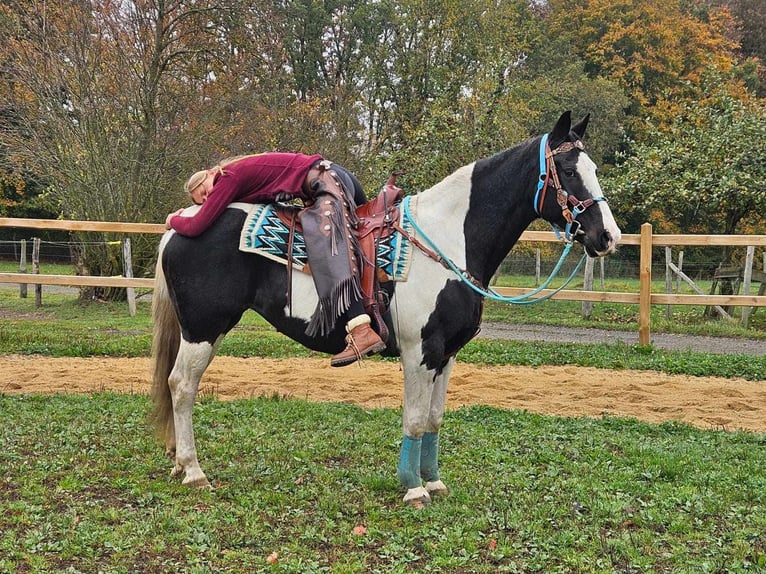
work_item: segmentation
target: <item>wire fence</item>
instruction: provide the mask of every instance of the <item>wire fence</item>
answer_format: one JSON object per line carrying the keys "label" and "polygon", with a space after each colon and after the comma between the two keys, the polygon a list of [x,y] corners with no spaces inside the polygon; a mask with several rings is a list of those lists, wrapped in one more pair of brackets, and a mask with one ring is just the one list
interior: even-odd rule
{"label": "wire fence", "polygon": [[[549,245],[542,248],[534,247],[512,252],[505,258],[498,271],[498,275],[530,276],[534,277],[538,273],[546,274],[557,264],[563,245]],[[684,250],[675,249],[674,256],[676,260],[683,252],[683,271],[690,277],[697,280],[711,279],[721,263],[720,251],[707,248],[688,247]],[[106,249],[113,242],[99,241],[53,241],[40,239],[39,256],[40,263],[75,264],[83,246],[102,246]],[[603,273],[607,277],[625,279],[635,279],[639,277],[640,270],[637,246],[627,246],[621,248],[622,252],[600,261],[598,265],[603,265]],[[26,248],[26,260],[31,261],[34,237],[23,240],[0,240],[0,261],[13,262],[21,262],[21,251]],[[652,262],[652,274],[659,277],[665,273],[666,263],[663,253],[657,252]],[[577,258],[573,257],[562,265],[561,276],[569,276],[577,263]],[[735,262],[744,261],[746,251],[744,247],[732,250],[731,260]],[[766,271],[766,251],[756,254],[756,267]],[[596,275],[602,270],[597,266]]]}
{"label": "wire fence", "polygon": [[[74,254],[77,245],[83,245],[82,242],[48,241],[40,240],[40,260],[45,262],[65,264],[74,262]],[[33,241],[33,237],[28,240],[0,240],[0,260],[7,261],[14,261],[19,262],[21,259],[22,250],[26,249],[27,260],[31,260]],[[105,241],[92,243],[105,244]]]}

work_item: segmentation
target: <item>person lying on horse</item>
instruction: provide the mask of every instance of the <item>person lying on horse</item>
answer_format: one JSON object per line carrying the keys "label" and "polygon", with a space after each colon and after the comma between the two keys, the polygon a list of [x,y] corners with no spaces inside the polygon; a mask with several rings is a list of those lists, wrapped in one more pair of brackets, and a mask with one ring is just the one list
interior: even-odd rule
{"label": "person lying on horse", "polygon": [[346,348],[331,359],[331,366],[344,366],[352,363],[364,356],[382,351],[387,346],[371,326],[371,319],[364,308],[360,283],[359,247],[354,232],[357,222],[355,208],[367,201],[363,188],[357,178],[346,169],[325,159],[320,155],[306,155],[298,153],[275,152],[234,157],[223,161],[213,168],[194,173],[185,184],[185,190],[200,209],[193,216],[183,216],[183,208],[168,215],[164,225],[182,235],[192,237],[202,234],[232,202],[267,203],[300,199],[305,206],[300,215],[312,275],[320,301],[305,331],[310,336],[329,334],[340,317],[346,320]]}

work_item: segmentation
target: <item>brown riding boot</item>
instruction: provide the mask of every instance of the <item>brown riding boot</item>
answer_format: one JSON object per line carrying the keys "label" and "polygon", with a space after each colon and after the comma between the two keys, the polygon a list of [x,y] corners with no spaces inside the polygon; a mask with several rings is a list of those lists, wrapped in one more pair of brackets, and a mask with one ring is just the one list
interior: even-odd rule
{"label": "brown riding boot", "polygon": [[368,315],[360,315],[350,320],[346,327],[347,332],[346,341],[347,345],[345,349],[331,358],[331,366],[336,367],[346,366],[358,360],[367,355],[377,353],[383,351],[387,346],[370,326],[371,320]]}

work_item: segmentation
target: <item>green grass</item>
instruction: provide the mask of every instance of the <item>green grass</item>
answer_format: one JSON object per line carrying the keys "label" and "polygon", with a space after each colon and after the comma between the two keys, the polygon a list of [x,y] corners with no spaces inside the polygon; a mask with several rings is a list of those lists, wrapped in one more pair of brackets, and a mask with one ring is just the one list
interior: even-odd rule
{"label": "green grass", "polygon": [[766,357],[746,355],[723,355],[685,351],[666,351],[644,346],[628,346],[623,343],[605,344],[532,343],[495,340],[474,340],[461,351],[457,358],[462,362],[495,365],[572,365],[597,368],[653,370],[673,374],[683,374],[697,376],[739,377],[750,380],[766,380]]}
{"label": "green grass", "polygon": [[[366,572],[754,572],[766,570],[766,437],[757,434],[702,431],[680,424],[651,425],[624,419],[561,419],[486,407],[461,408],[447,413],[442,440],[442,476],[453,491],[420,512],[403,505],[395,473],[400,437],[400,412],[388,409],[368,410],[345,404],[314,404],[299,400],[254,399],[225,403],[207,398],[196,407],[196,428],[201,461],[216,489],[212,492],[190,491],[168,477],[169,464],[145,427],[146,397],[95,393],[91,396],[0,396],[0,572],[224,572],[339,573]],[[270,566],[265,558],[277,551],[278,563]],[[365,526],[365,534],[353,534],[356,526]]]}
{"label": "green grass", "polygon": [[[195,427],[201,463],[215,487],[213,492],[188,490],[168,476],[170,468],[146,423],[148,397],[99,393],[88,396],[0,396],[0,572],[235,573],[564,572],[568,573],[655,572],[766,572],[766,436],[758,433],[703,431],[678,423],[652,425],[625,418],[556,418],[485,406],[447,411],[441,440],[443,477],[453,492],[420,512],[403,505],[395,468],[401,439],[401,411],[265,398],[225,402],[206,396],[195,407]],[[0,289],[0,352],[68,356],[147,356],[151,345],[150,303],[139,297],[137,315],[130,318],[125,303],[79,302],[75,296],[44,292],[42,308],[35,309],[33,296],[21,300],[16,289]],[[564,364],[766,379],[766,358],[666,351],[624,345],[573,345],[474,340],[459,354],[460,361],[487,364]],[[313,354],[277,333],[252,312],[223,340],[221,355],[295,357]],[[579,304],[554,301],[531,307],[488,306],[487,318],[579,326]],[[631,307],[596,304],[593,324],[603,328],[631,327]],[[705,326],[692,317],[680,328],[692,331]],[[279,562],[270,565],[266,558],[276,551]]]}
{"label": "green grass", "polygon": [[[592,327],[615,330],[638,331],[638,315],[639,309],[637,304],[604,303],[593,303],[592,317],[585,319],[582,315],[583,303],[578,301],[550,300],[532,305],[514,305],[488,300],[485,307],[484,320],[577,327]],[[732,309],[733,321],[705,315],[705,305],[672,305],[670,318],[666,317],[667,310],[665,305],[654,305],[651,309],[651,326],[652,332],[766,339],[766,308],[758,308],[750,314],[747,329],[741,325],[741,306]],[[594,291],[639,293],[638,279],[605,279],[603,290],[598,281],[594,280]],[[534,288],[534,278],[517,276],[500,277],[496,286]],[[652,281],[652,293],[665,293],[665,281]],[[567,288],[576,290],[582,289],[582,279],[576,279]],[[682,284],[678,294],[695,294],[688,285]],[[697,283],[704,292],[709,292],[711,281],[701,281]]]}
{"label": "green grass", "polygon": [[[44,261],[40,263],[39,273],[44,274],[69,275],[75,275],[75,269],[72,264],[51,263]],[[15,261],[10,261],[0,260],[0,272],[5,273],[19,273],[19,263]],[[32,273],[32,264],[31,260],[27,260],[27,273]]]}

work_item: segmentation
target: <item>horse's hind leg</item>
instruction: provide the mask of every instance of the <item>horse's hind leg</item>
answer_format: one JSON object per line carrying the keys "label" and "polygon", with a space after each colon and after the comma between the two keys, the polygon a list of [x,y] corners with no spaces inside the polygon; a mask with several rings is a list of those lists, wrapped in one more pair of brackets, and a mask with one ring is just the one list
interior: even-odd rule
{"label": "horse's hind leg", "polygon": [[210,483],[198,464],[192,419],[194,406],[201,378],[214,355],[216,346],[206,343],[190,343],[182,340],[174,367],[168,379],[173,405],[173,417],[175,429],[175,464],[170,476],[177,476],[184,472],[183,484],[202,488],[209,487]]}

